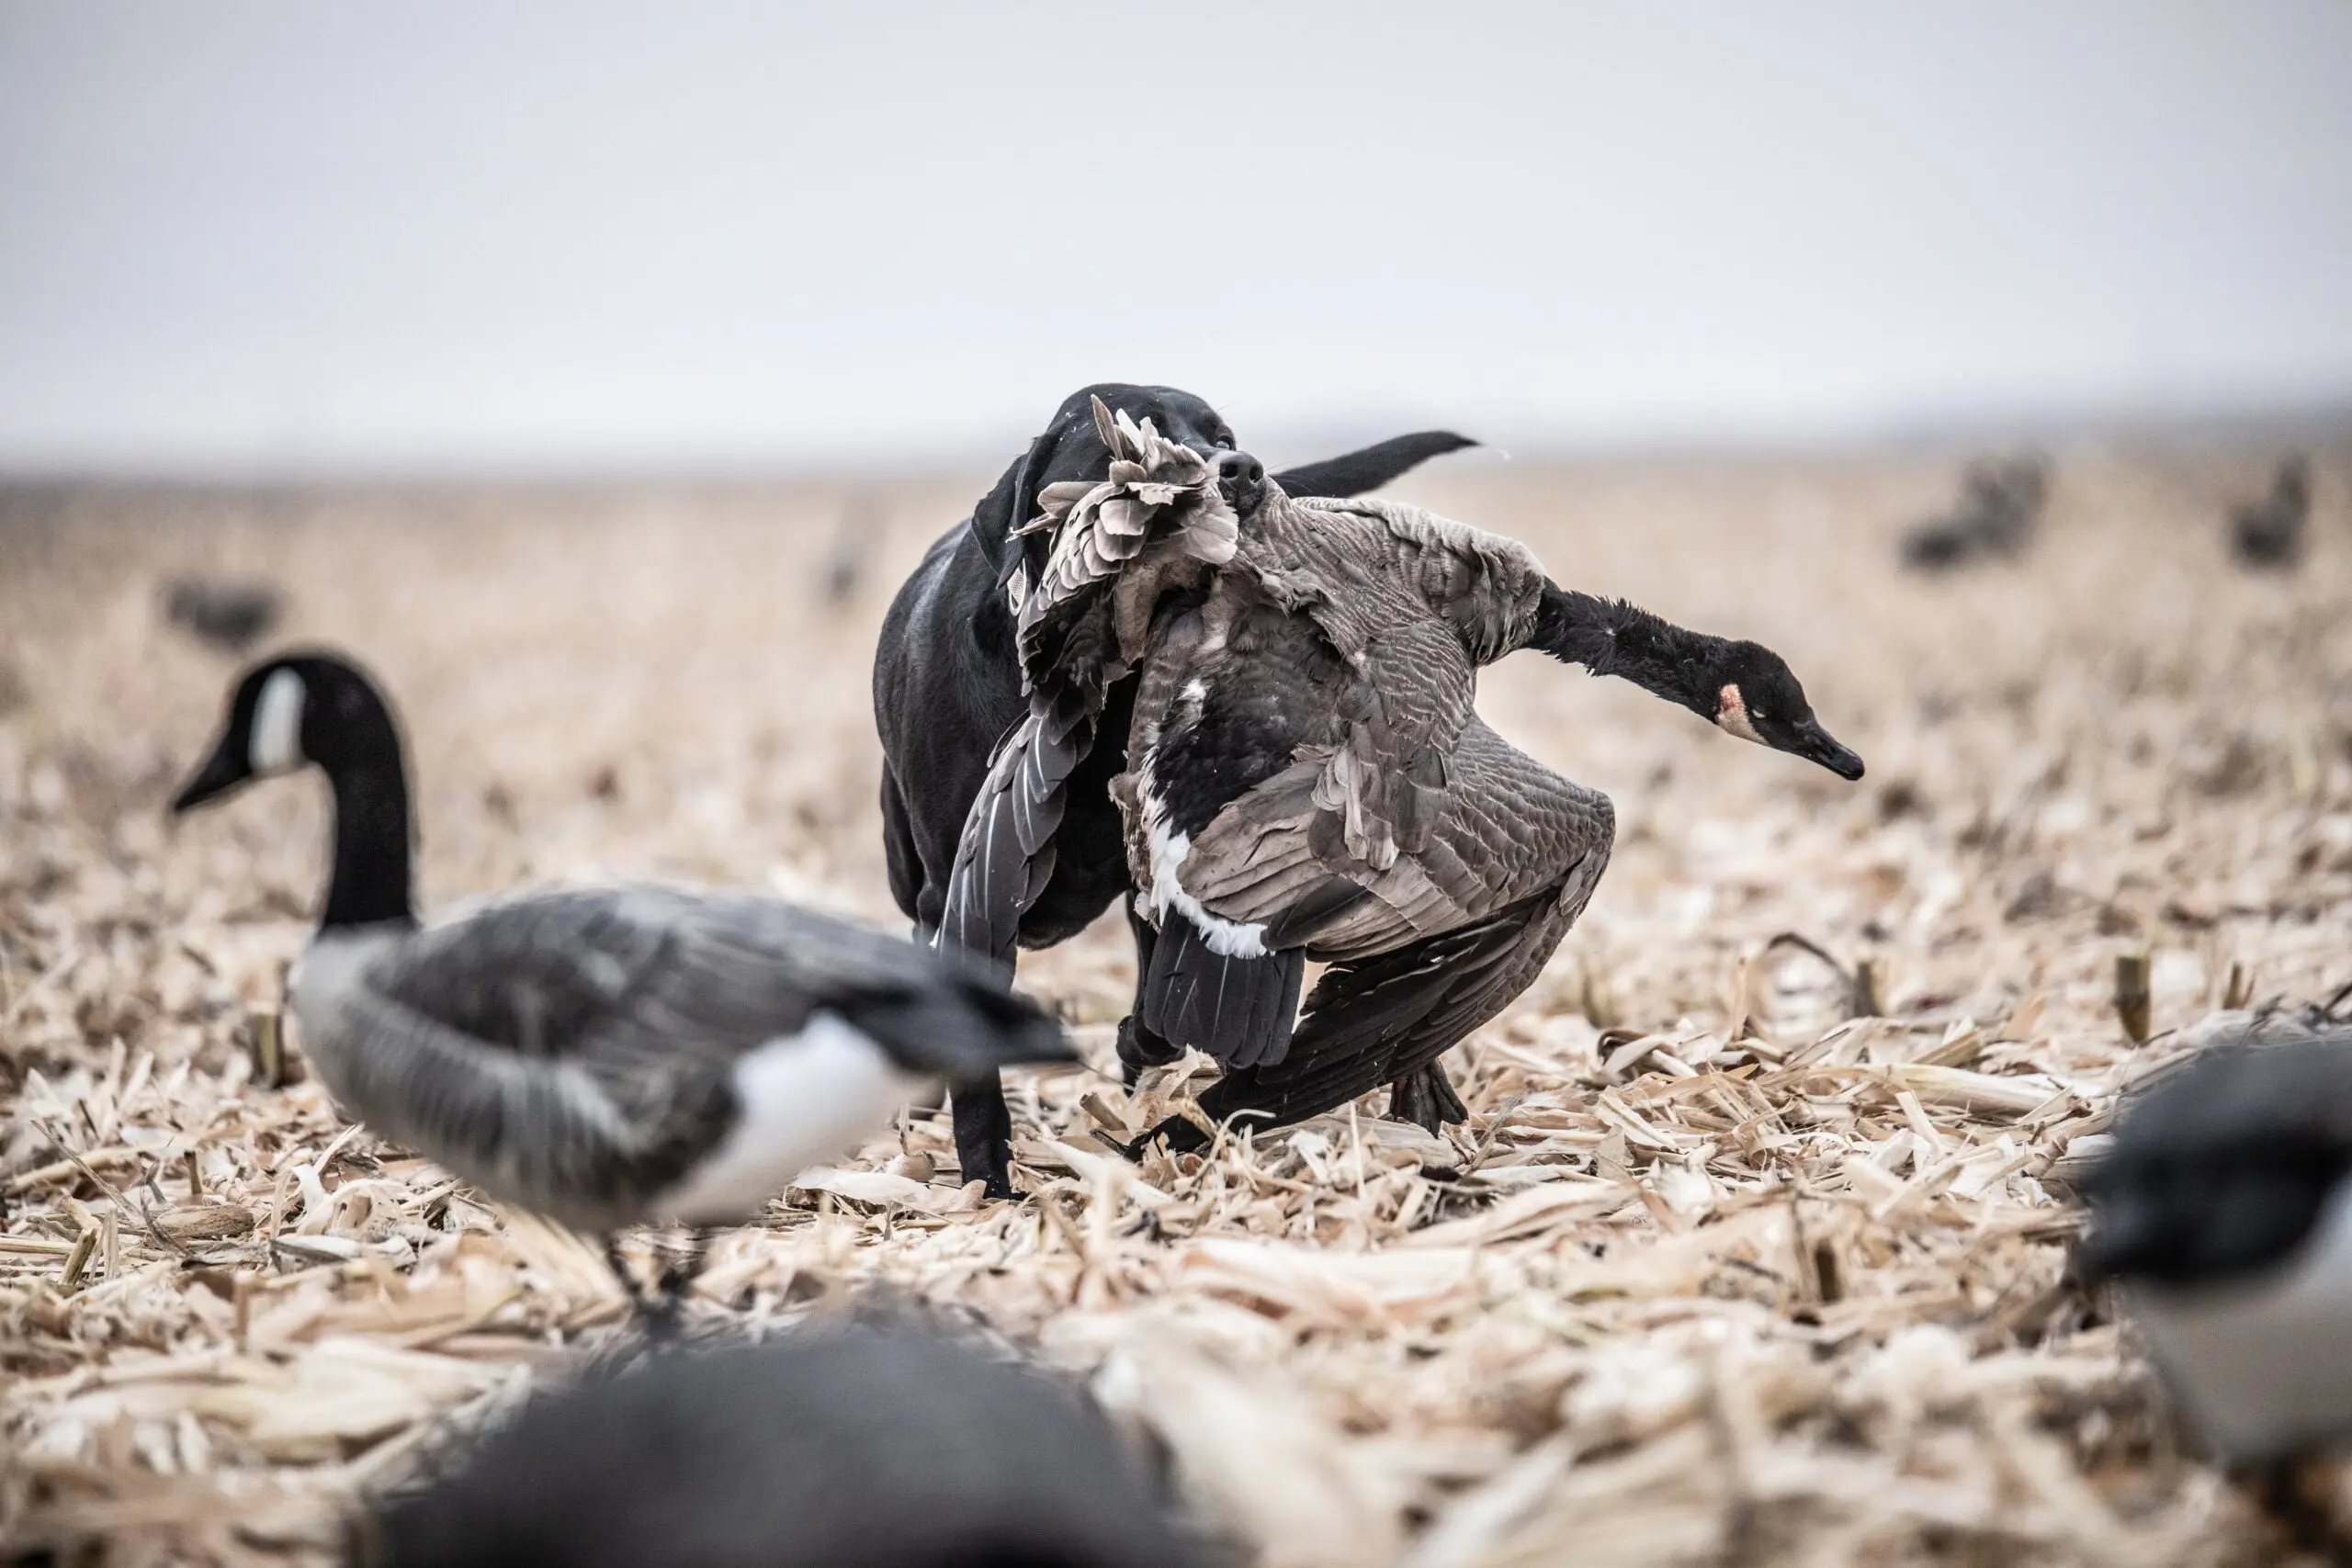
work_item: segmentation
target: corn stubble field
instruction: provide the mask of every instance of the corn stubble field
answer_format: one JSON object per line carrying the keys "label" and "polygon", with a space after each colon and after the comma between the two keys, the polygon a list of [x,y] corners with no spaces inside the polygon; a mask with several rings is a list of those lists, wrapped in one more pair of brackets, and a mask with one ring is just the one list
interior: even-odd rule
{"label": "corn stubble field", "polygon": [[[1160,1454],[1200,1519],[1268,1564],[2221,1562],[2272,1560],[2279,1547],[2241,1496],[2181,1447],[2132,1337],[2065,1280],[2068,1179],[2127,1082],[2226,996],[2323,998],[2352,975],[2352,547],[2340,461],[2320,464],[2315,557],[2296,579],[2248,580],[2224,558],[2222,508],[2263,486],[2260,455],[2063,453],[2045,536],[2023,561],[1936,583],[1896,572],[1893,531],[1949,496],[1955,465],[1932,459],[1534,467],[1463,460],[1400,492],[1532,543],[1558,580],[1781,649],[1871,774],[1860,786],[1731,739],[1637,692],[1524,654],[1488,674],[1481,706],[1502,732],[1616,800],[1620,843],[1589,914],[1534,988],[1452,1058],[1474,1119],[1447,1145],[1356,1110],[1193,1160],[1125,1168],[1088,1130],[1145,1125],[1185,1087],[1075,1069],[1024,1079],[1014,1094],[1025,1201],[990,1206],[958,1190],[944,1117],[917,1116],[718,1244],[692,1310],[696,1325],[789,1324],[877,1288],[946,1310],[1080,1375]],[[380,671],[413,736],[428,911],[526,882],[630,876],[752,884],[899,928],[882,880],[866,671],[881,608],[920,550],[982,487],[975,478],[891,486],[242,495],[17,491],[0,523],[0,1534],[85,1563],[321,1562],[351,1495],[401,1474],[437,1436],[621,1333],[622,1302],[593,1250],[341,1122],[314,1082],[259,1083],[248,1039],[305,934],[322,866],[321,788],[284,784],[175,829],[160,808],[210,733],[233,663],[161,624],[158,584],[185,570],[268,576],[292,596],[288,637],[343,644]],[[1022,966],[1102,1068],[1132,979],[1124,933],[1112,923]],[[2132,1046],[2110,1002],[2118,954],[2151,952],[2155,1039]],[[1883,1016],[1853,1020],[1847,977],[1824,958],[1871,976]]]}

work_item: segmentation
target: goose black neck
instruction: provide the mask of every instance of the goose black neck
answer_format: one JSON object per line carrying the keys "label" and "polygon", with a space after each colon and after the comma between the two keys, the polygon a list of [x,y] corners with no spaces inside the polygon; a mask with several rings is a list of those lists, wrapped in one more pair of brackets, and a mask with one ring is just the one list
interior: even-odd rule
{"label": "goose black neck", "polygon": [[1713,719],[1717,702],[1713,671],[1724,645],[1721,638],[1683,628],[1623,601],[1606,599],[1546,583],[1530,645],[1563,661],[1581,665],[1593,674],[1623,678],[1657,695]]}
{"label": "goose black neck", "polygon": [[334,803],[334,848],[322,929],[393,922],[415,926],[413,886],[411,805],[401,740],[390,712],[370,694],[341,716],[327,755],[316,759],[330,779]]}

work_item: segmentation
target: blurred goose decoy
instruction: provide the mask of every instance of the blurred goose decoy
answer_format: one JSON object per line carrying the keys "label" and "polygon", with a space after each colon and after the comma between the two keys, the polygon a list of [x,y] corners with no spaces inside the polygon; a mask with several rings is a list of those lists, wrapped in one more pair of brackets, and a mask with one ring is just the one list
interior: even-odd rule
{"label": "blurred goose decoy", "polygon": [[[1118,1040],[1130,1072],[1197,1045],[1227,1069],[1200,1105],[1216,1119],[1247,1110],[1280,1126],[1393,1084],[1391,1112],[1430,1128],[1464,1116],[1437,1059],[1529,985],[1583,909],[1610,858],[1614,816],[1607,797],[1561,778],[1487,729],[1473,710],[1476,669],[1526,646],[1638,683],[1740,737],[1806,758],[1850,780],[1863,763],[1820,728],[1788,667],[1767,649],[1686,631],[1632,607],[1559,589],[1523,546],[1414,508],[1373,500],[1295,502],[1272,483],[1204,592],[1174,594],[1147,632],[1126,750],[1131,771],[1114,781],[1147,936],[1139,1005]],[[956,890],[1025,887],[1019,789],[1006,790],[1003,825],[979,824]],[[1329,964],[1292,1033],[1306,962]],[[1160,1127],[1176,1147],[1196,1146],[1199,1130],[1173,1119]],[[1113,640],[1124,648],[1142,613],[1113,615]]]}
{"label": "blurred goose decoy", "polygon": [[352,1557],[363,1568],[635,1568],[661,1562],[712,1568],[1197,1568],[1205,1556],[1170,1525],[1159,1498],[1125,1459],[1118,1434],[1091,1404],[1040,1374],[923,1335],[861,1329],[795,1333],[755,1346],[657,1355],[605,1380],[531,1398],[518,1414],[457,1458],[446,1477],[385,1498],[357,1525]]}
{"label": "blurred goose decoy", "polygon": [[2048,467],[2037,457],[2006,459],[1981,459],[1970,465],[1962,476],[1962,496],[1951,514],[1916,526],[1904,537],[1903,559],[1911,569],[1931,572],[1944,570],[1984,557],[2014,557],[2025,547],[2038,526],[2048,491]]}
{"label": "blurred goose decoy", "polygon": [[412,821],[401,740],[392,712],[367,675],[345,659],[322,651],[274,658],[253,668],[234,686],[223,730],[205,762],[172,804],[176,814],[227,795],[251,780],[314,764],[326,773],[335,803],[333,861],[321,924],[289,980],[309,1056],[341,1104],[371,1127],[425,1154],[492,1194],[594,1234],[649,1221],[715,1225],[752,1218],[807,1165],[843,1153],[934,1084],[1071,1055],[1057,1025],[981,968],[765,897],[642,886],[545,891],[515,896],[440,927],[419,929],[412,894]]}
{"label": "blurred goose decoy", "polygon": [[284,593],[267,582],[232,581],[187,577],[174,580],[164,586],[163,600],[166,618],[209,646],[231,653],[241,652],[274,629],[284,614]]}
{"label": "blurred goose decoy", "polygon": [[2119,1280],[2128,1308],[2198,1429],[2222,1458],[2251,1465],[2282,1459],[2309,1445],[2352,1435],[2352,1026],[2276,1015],[2246,1020],[2180,1065],[2165,1070],[2128,1099],[2109,1148],[2084,1180],[2092,1222],[2076,1260],[2086,1280]]}
{"label": "blurred goose decoy", "polygon": [[2233,538],[2235,558],[2245,567],[2260,570],[2289,570],[2299,564],[2303,555],[2311,500],[2309,459],[2298,452],[2282,460],[2276,470],[2268,495],[2262,501],[2232,511]]}

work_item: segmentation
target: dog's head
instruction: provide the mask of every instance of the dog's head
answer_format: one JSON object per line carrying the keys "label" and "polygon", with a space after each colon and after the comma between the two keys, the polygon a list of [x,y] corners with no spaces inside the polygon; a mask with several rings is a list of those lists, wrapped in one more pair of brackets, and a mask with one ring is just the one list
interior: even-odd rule
{"label": "dog's head", "polygon": [[1016,539],[1012,533],[1038,515],[1037,493],[1047,485],[1067,480],[1099,481],[1107,477],[1111,457],[1097,432],[1091,404],[1095,398],[1138,422],[1148,418],[1162,436],[1183,445],[1216,462],[1226,499],[1244,516],[1255,508],[1263,490],[1263,466],[1238,448],[1231,427],[1204,400],[1172,388],[1104,383],[1082,389],[1065,400],[1049,424],[975,508],[969,527],[1001,587],[1030,554],[1033,581],[1051,545],[1042,534]]}

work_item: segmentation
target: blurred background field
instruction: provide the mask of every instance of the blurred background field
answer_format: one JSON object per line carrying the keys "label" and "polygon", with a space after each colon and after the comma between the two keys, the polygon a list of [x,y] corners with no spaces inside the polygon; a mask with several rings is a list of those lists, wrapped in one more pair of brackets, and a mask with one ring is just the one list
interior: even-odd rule
{"label": "blurred background field", "polygon": [[[2310,998],[2352,979],[2352,627],[2343,460],[2320,462],[2310,570],[2284,581],[2231,570],[2217,513],[2266,481],[2266,452],[2062,452],[2043,538],[2022,559],[1931,582],[1897,570],[1896,526],[1948,501],[1957,465],[1942,458],[1441,465],[1399,492],[1528,540],[1562,580],[1781,648],[1871,773],[1856,787],[1734,741],[1638,693],[1524,655],[1490,672],[1481,705],[1507,735],[1618,802],[1620,848],[1590,911],[1535,988],[1459,1055],[1474,1122],[1453,1148],[1358,1111],[1193,1168],[1125,1176],[1086,1135],[1085,1100],[1141,1124],[1114,1076],[1055,1074],[1014,1098],[1032,1204],[976,1208],[956,1190],[944,1122],[920,1118],[720,1247],[697,1313],[778,1324],[879,1284],[946,1305],[1078,1371],[1166,1448],[1194,1506],[1271,1562],[1736,1561],[2257,1562],[2270,1547],[2241,1501],[2179,1452],[2129,1339],[2062,1281],[2067,1145],[2103,1128],[2116,1084],[2181,1043],[2127,1044],[2110,1006],[2115,956],[2152,953],[2156,1028],[2179,1032],[2239,990]],[[102,1543],[92,1562],[275,1561],[322,1551],[338,1498],[407,1464],[439,1415],[487,1409],[568,1341],[599,1342],[619,1304],[592,1253],[338,1124],[313,1084],[254,1085],[245,1035],[304,935],[323,860],[319,794],[282,790],[173,829],[160,806],[209,733],[233,665],[163,620],[163,585],[189,570],[280,585],[288,640],[331,639],[380,670],[413,732],[428,909],[531,881],[640,875],[759,884],[887,925],[865,668],[888,592],[986,475],[892,484],[208,491],[17,488],[0,528],[0,943],[10,1111],[0,1261],[13,1529]],[[1102,1066],[1132,977],[1124,936],[1110,925],[1022,967]],[[1843,983],[1779,932],[1874,966],[1888,1021],[1849,1025]]]}
{"label": "blurred background field", "polygon": [[[1089,1131],[1140,1129],[1185,1085],[1102,1075],[1133,976],[1114,929],[1023,959],[1022,981],[1069,1018],[1091,1066],[1016,1084],[1022,1203],[984,1206],[956,1186],[944,1122],[916,1115],[718,1247],[693,1319],[766,1330],[895,1292],[1087,1378],[1211,1531],[1266,1565],[2268,1562],[2284,1549],[2219,1473],[2186,1453],[2131,1334],[2065,1279],[2069,1198],[2128,1079],[2186,1048],[2223,1003],[2333,997],[2352,963],[2352,10],[2322,3],[1902,8],[1826,0],[1664,10],[1596,4],[767,6],[511,3],[381,9],[0,0],[0,1561],[85,1564],[321,1562],[344,1505],[548,1371],[613,1343],[623,1303],[592,1251],[339,1121],[299,1061],[271,1085],[268,1019],[315,908],[324,800],[288,786],[174,828],[161,814],[240,663],[179,625],[281,605],[254,649],[325,641],[380,671],[413,740],[428,912],[528,883],[639,876],[758,886],[898,930],[883,878],[867,669],[890,592],[1072,389],[1102,378],[1167,382],[1207,398],[1273,469],[1422,426],[1480,437],[1395,492],[1530,543],[1561,581],[1779,649],[1870,773],[1856,786],[1530,654],[1487,672],[1481,710],[1507,737],[1616,801],[1619,843],[1591,908],[1538,984],[1454,1056],[1472,1122],[1447,1143],[1354,1111],[1187,1166],[1108,1162]],[[2047,509],[1985,558],[1937,576],[1899,564],[1906,528],[1950,513],[1974,457],[2045,455]],[[2292,450],[2312,459],[2303,558],[2242,570],[2230,524]],[[2112,1005],[2117,962],[2146,955],[2154,1035],[2131,1042]]]}

